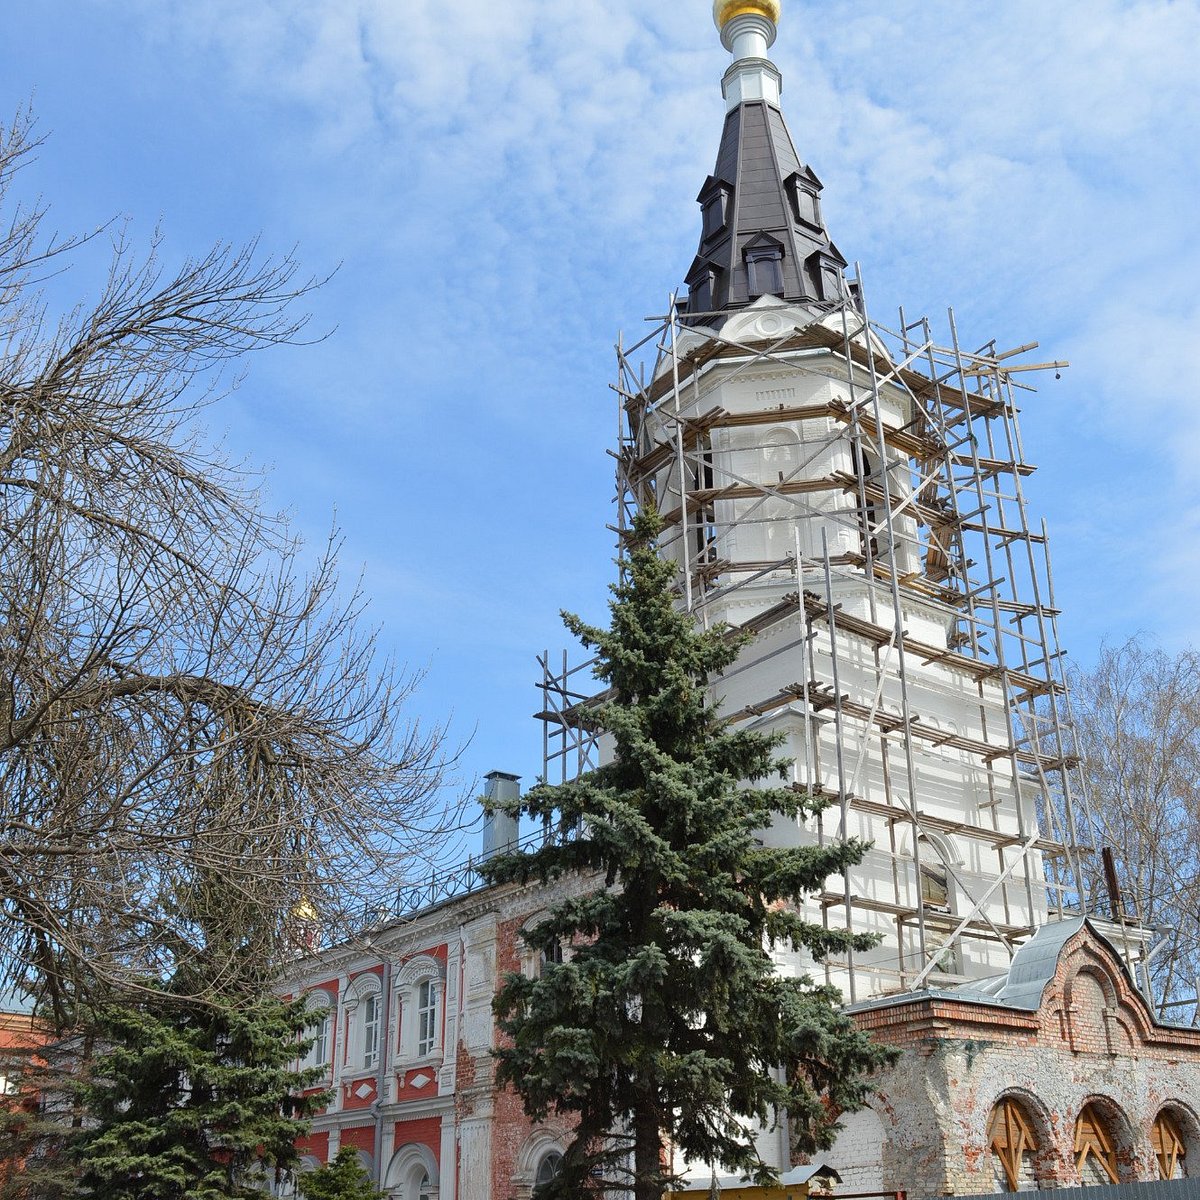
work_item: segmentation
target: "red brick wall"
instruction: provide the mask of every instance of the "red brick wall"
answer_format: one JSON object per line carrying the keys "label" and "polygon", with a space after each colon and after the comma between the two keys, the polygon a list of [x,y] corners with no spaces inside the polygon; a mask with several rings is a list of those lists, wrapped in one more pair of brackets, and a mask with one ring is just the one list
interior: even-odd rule
{"label": "red brick wall", "polygon": [[328,1150],[329,1136],[328,1132],[313,1132],[296,1142],[300,1154],[314,1157],[322,1163],[328,1162],[329,1158]]}
{"label": "red brick wall", "polygon": [[396,1122],[394,1147],[397,1151],[407,1145],[415,1143],[427,1147],[438,1162],[441,1171],[440,1155],[442,1122],[440,1117],[429,1117],[413,1120]]}
{"label": "red brick wall", "polygon": [[348,1146],[372,1155],[374,1151],[375,1129],[373,1124],[368,1126],[361,1126],[342,1129],[340,1133],[340,1146]]}

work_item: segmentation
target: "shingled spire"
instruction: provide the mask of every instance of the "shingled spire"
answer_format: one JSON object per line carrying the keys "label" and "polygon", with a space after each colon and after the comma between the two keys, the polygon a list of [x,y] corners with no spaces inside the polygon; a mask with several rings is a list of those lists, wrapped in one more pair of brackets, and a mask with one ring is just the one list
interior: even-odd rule
{"label": "shingled spire", "polygon": [[745,306],[767,294],[819,310],[846,297],[845,261],[825,231],[820,208],[821,181],[800,160],[779,107],[780,72],[766,55],[775,39],[780,0],[714,0],[714,17],[725,46],[735,56],[721,83],[728,110],[715,168],[697,197],[703,213],[699,251],[687,276],[688,311],[696,314]]}

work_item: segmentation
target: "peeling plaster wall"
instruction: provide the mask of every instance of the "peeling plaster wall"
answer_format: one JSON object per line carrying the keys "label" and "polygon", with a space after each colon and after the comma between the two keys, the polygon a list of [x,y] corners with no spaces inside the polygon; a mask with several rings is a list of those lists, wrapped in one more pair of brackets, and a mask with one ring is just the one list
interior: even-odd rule
{"label": "peeling plaster wall", "polygon": [[[953,1194],[985,1194],[997,1191],[996,1166],[988,1144],[988,1125],[994,1105],[1007,1095],[1020,1101],[1039,1145],[1021,1172],[1031,1187],[1079,1186],[1074,1147],[1075,1121],[1085,1104],[1096,1103],[1108,1120],[1122,1181],[1158,1179],[1158,1165],[1150,1143],[1153,1122],[1168,1105],[1183,1128],[1192,1174],[1200,1174],[1200,1031],[1155,1026],[1141,996],[1132,988],[1113,950],[1086,928],[1065,946],[1053,978],[1048,979],[1038,1011],[1029,1012],[926,993],[856,1012],[856,1019],[879,1039],[902,1050],[898,1063],[878,1076],[875,1109],[883,1119],[882,1187],[907,1190],[913,1199]],[[841,1172],[858,1170],[859,1143],[847,1142],[847,1158],[829,1160]]]}

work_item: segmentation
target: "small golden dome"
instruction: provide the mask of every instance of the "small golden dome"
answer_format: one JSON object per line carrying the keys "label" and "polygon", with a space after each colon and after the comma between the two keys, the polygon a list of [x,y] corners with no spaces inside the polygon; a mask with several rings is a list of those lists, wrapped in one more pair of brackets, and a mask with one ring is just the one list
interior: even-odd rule
{"label": "small golden dome", "polygon": [[747,14],[759,15],[774,23],[778,23],[781,13],[781,0],[714,0],[713,15],[717,28],[723,30],[726,24],[735,17]]}

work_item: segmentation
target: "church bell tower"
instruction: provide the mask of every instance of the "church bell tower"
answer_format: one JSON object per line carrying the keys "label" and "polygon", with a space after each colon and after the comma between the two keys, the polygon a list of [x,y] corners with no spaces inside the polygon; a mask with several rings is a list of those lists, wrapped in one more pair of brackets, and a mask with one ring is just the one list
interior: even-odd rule
{"label": "church bell tower", "polygon": [[[738,662],[712,685],[728,719],[783,734],[795,785],[830,802],[820,819],[763,831],[777,845],[856,835],[874,844],[863,863],[810,900],[807,916],[827,925],[882,935],[875,950],[819,965],[781,958],[780,970],[808,971],[840,987],[848,1001],[995,976],[1036,927],[1084,902],[1078,831],[1083,801],[1069,726],[1045,528],[1030,517],[1022,483],[1034,469],[1024,461],[1013,391],[1055,364],[1024,361],[1034,346],[964,348],[951,311],[940,325],[902,312],[884,321],[870,313],[860,271],[851,271],[827,229],[820,178],[799,154],[781,110],[782,75],[769,56],[780,17],[780,0],[716,0],[713,17],[732,60],[721,82],[727,109],[715,163],[700,191],[697,253],[661,324],[638,345],[617,347],[621,437],[617,456],[620,536],[639,507],[653,502],[666,521],[660,550],[677,564],[679,601],[703,624],[727,622],[755,633]],[[595,762],[599,751],[569,717],[581,676],[546,664],[546,779],[563,778]]]}

